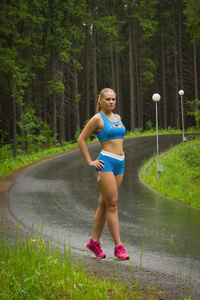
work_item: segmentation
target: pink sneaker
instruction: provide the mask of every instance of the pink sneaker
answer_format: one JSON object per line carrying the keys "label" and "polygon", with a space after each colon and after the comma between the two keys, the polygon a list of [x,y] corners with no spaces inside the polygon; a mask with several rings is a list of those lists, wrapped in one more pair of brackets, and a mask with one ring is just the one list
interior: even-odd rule
{"label": "pink sneaker", "polygon": [[127,260],[129,259],[129,255],[128,254],[124,248],[124,246],[122,245],[117,246],[119,247],[115,247],[114,251],[114,255],[119,259],[123,260]]}
{"label": "pink sneaker", "polygon": [[94,253],[97,258],[105,258],[106,256],[106,254],[102,252],[104,251],[101,250],[101,246],[102,247],[99,242],[96,242],[92,240],[94,239],[90,239],[88,243],[87,242],[85,246]]}

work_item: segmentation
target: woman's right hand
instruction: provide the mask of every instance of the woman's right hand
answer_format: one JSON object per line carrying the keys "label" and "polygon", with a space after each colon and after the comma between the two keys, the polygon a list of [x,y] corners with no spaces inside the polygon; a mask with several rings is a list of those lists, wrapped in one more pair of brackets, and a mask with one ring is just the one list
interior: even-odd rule
{"label": "woman's right hand", "polygon": [[105,161],[101,160],[96,159],[96,160],[89,162],[88,165],[92,167],[96,167],[96,168],[101,170],[102,169],[104,168],[104,164],[103,166],[104,162]]}

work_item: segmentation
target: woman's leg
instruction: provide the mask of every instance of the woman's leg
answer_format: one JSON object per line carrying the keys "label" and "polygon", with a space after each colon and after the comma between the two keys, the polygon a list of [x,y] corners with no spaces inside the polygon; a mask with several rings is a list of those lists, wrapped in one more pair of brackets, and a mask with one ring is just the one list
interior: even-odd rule
{"label": "woman's leg", "polygon": [[[105,223],[105,220],[107,220],[107,224],[116,246],[121,245],[120,235],[119,231],[118,208],[118,191],[120,188],[123,178],[123,174],[116,176],[111,172],[101,172],[101,176],[99,181],[97,182],[101,193],[100,196],[100,207],[98,207],[97,212],[95,216],[95,223],[93,233],[93,238],[99,239]],[[99,220],[103,215],[103,219]],[[97,179],[97,172],[95,175]]]}
{"label": "woman's leg", "polygon": [[99,201],[99,202],[97,210],[94,217],[94,224],[93,229],[92,238],[95,242],[99,242],[101,234],[105,224],[106,220],[106,206],[102,196],[100,192]]}

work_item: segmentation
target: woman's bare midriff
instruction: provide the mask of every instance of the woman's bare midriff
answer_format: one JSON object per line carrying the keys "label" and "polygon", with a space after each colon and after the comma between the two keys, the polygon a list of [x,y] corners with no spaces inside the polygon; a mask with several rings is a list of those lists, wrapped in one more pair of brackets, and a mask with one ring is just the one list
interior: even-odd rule
{"label": "woman's bare midriff", "polygon": [[123,147],[123,139],[112,139],[114,140],[110,140],[102,142],[101,143],[102,149],[109,152],[119,155],[123,155],[124,154]]}

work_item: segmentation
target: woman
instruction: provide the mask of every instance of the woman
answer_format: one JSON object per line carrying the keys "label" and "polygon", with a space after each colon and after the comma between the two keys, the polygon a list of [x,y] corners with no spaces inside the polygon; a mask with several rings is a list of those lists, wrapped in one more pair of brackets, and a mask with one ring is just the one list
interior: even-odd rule
{"label": "woman", "polygon": [[[95,172],[95,176],[100,192],[98,208],[94,217],[94,224],[92,237],[86,245],[86,247],[94,253],[96,257],[105,259],[106,255],[102,250],[99,240],[106,221],[111,234],[115,243],[114,254],[118,259],[129,259],[129,256],[121,242],[119,230],[118,209],[118,194],[123,178],[125,159],[123,148],[123,138],[126,131],[124,125],[122,124],[120,116],[113,113],[116,103],[116,94],[112,89],[106,88],[100,92],[97,108],[97,113],[89,121],[83,130],[78,140],[78,144],[82,154],[89,166],[94,167]],[[102,150],[98,158],[93,161],[89,153],[86,143],[86,141],[92,133],[96,134],[102,146]]]}

